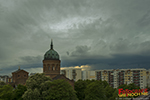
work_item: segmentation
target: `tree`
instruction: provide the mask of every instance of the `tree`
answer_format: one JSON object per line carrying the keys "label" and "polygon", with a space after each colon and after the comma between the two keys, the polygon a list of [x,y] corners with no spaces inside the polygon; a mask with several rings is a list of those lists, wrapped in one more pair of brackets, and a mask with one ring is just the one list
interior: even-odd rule
{"label": "tree", "polygon": [[102,83],[104,87],[105,88],[110,85],[108,83],[105,79],[104,81],[99,80],[101,83],[102,81]]}
{"label": "tree", "polygon": [[6,86],[6,83],[2,81],[0,81],[0,88],[4,86],[5,84]]}
{"label": "tree", "polygon": [[128,85],[127,84],[127,89],[131,90],[134,89],[140,89],[140,87],[135,85],[136,84],[132,83]]}
{"label": "tree", "polygon": [[107,99],[108,100],[116,100],[114,99],[118,96],[117,92],[117,89],[114,88],[109,86],[109,85],[105,88],[105,92]]}
{"label": "tree", "polygon": [[128,85],[126,84],[122,84],[124,85],[120,85],[118,88],[118,89],[122,88],[125,89],[123,90],[128,89]]}
{"label": "tree", "polygon": [[50,87],[49,92],[46,98],[48,100],[78,100],[74,90],[70,84],[64,80],[54,80],[53,83],[52,81],[50,85],[51,89]]}
{"label": "tree", "polygon": [[90,83],[85,90],[85,100],[106,100],[106,98],[104,86],[102,82],[100,81],[96,81],[91,83]]}
{"label": "tree", "polygon": [[12,98],[13,91],[13,87],[10,85],[4,85],[4,86],[0,88],[0,100],[2,99],[3,100],[11,100]]}
{"label": "tree", "polygon": [[28,78],[27,82],[26,80],[27,91],[23,94],[22,98],[25,100],[77,100],[77,98],[75,94],[75,92],[72,87],[69,83],[64,81],[65,80],[57,80],[53,81],[49,78],[51,77],[47,77],[43,74],[36,74]]}
{"label": "tree", "polygon": [[22,96],[27,89],[26,86],[22,85],[19,84],[15,90],[14,89],[12,100],[23,100]]}
{"label": "tree", "polygon": [[22,98],[25,100],[42,100],[46,97],[44,96],[48,94],[48,91],[50,87],[49,83],[50,85],[51,81],[50,77],[46,77],[45,74],[41,73],[43,74],[36,74],[32,76],[29,77],[26,82],[27,90],[23,95]]}
{"label": "tree", "polygon": [[82,80],[77,80],[79,81],[75,82],[75,88],[76,94],[79,100],[83,100],[85,97],[85,93],[84,92],[86,88],[87,84],[86,81]]}

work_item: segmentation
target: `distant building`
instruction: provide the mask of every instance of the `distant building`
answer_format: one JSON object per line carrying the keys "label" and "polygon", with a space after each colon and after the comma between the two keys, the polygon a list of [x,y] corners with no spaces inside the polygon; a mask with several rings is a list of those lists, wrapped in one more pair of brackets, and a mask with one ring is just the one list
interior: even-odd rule
{"label": "distant building", "polygon": [[63,69],[59,72],[64,75],[68,78],[72,80],[73,79],[75,81],[79,81],[77,80],[82,79],[82,73],[81,68],[67,68]]}
{"label": "distant building", "polygon": [[110,86],[114,87],[115,88],[116,88],[121,85],[126,84],[134,83],[135,85],[140,87],[141,88],[146,88],[147,85],[150,85],[149,82],[150,76],[150,72],[143,68],[139,68],[135,69],[118,69],[116,70],[112,69],[102,70],[98,70],[94,71],[96,72],[96,80],[104,80],[108,82]]}
{"label": "distant building", "polygon": [[7,79],[7,83],[12,83],[13,81],[12,75],[11,77],[8,77]]}
{"label": "distant building", "polygon": [[147,75],[146,79],[147,83],[147,86],[150,87],[150,69],[149,69],[146,74]]}
{"label": "distant building", "polygon": [[90,80],[94,80],[92,79],[96,80],[96,78],[95,71],[84,70],[83,72],[82,70],[82,80],[88,80],[86,79]]}
{"label": "distant building", "polygon": [[25,85],[26,81],[28,78],[28,72],[19,68],[17,71],[13,72],[12,71],[12,75],[13,83],[16,85],[20,84]]}
{"label": "distant building", "polygon": [[4,76],[0,76],[0,81],[2,81],[6,83],[8,80],[9,76],[7,75],[2,75]]}

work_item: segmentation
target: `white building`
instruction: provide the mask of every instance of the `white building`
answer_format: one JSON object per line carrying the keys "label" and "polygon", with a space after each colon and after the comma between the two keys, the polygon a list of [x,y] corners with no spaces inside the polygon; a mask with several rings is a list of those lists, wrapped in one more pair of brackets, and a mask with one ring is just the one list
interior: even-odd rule
{"label": "white building", "polygon": [[94,79],[95,81],[96,78],[95,71],[84,70],[83,72],[82,70],[82,80],[86,80],[87,79],[91,80]]}
{"label": "white building", "polygon": [[6,83],[8,80],[9,76],[5,75],[1,76],[0,77],[0,81],[2,81]]}
{"label": "white building", "polygon": [[82,79],[82,73],[81,68],[64,68],[66,69],[61,69],[60,74],[64,74],[65,76],[71,80],[73,79],[75,81],[79,81],[77,80]]}

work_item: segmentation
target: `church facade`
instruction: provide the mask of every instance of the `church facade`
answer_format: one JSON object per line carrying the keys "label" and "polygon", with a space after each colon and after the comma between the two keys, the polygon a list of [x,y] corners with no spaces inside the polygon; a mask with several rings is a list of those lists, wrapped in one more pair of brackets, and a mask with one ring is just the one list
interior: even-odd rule
{"label": "church facade", "polygon": [[70,83],[73,87],[74,89],[74,80],[71,80],[64,75],[61,75],[60,72],[61,61],[59,57],[59,55],[53,48],[53,42],[51,39],[51,42],[50,49],[45,53],[43,61],[43,73],[47,76],[49,76],[52,80],[63,79]]}
{"label": "church facade", "polygon": [[50,49],[45,53],[43,63],[43,73],[47,76],[51,76],[49,77],[53,78],[60,74],[60,65],[61,61],[59,60],[59,56],[57,52],[53,49],[53,42],[51,41]]}

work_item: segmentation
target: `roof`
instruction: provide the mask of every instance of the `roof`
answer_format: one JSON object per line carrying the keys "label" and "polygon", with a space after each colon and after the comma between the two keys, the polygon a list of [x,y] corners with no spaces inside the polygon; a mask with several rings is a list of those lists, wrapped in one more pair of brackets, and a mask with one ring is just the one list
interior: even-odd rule
{"label": "roof", "polygon": [[26,71],[21,69],[19,69],[16,71],[11,73],[17,73],[21,71],[23,71],[27,73],[30,73]]}
{"label": "roof", "polygon": [[59,60],[59,55],[53,48],[53,41],[51,39],[51,42],[50,49],[46,52],[44,56],[44,60]]}

